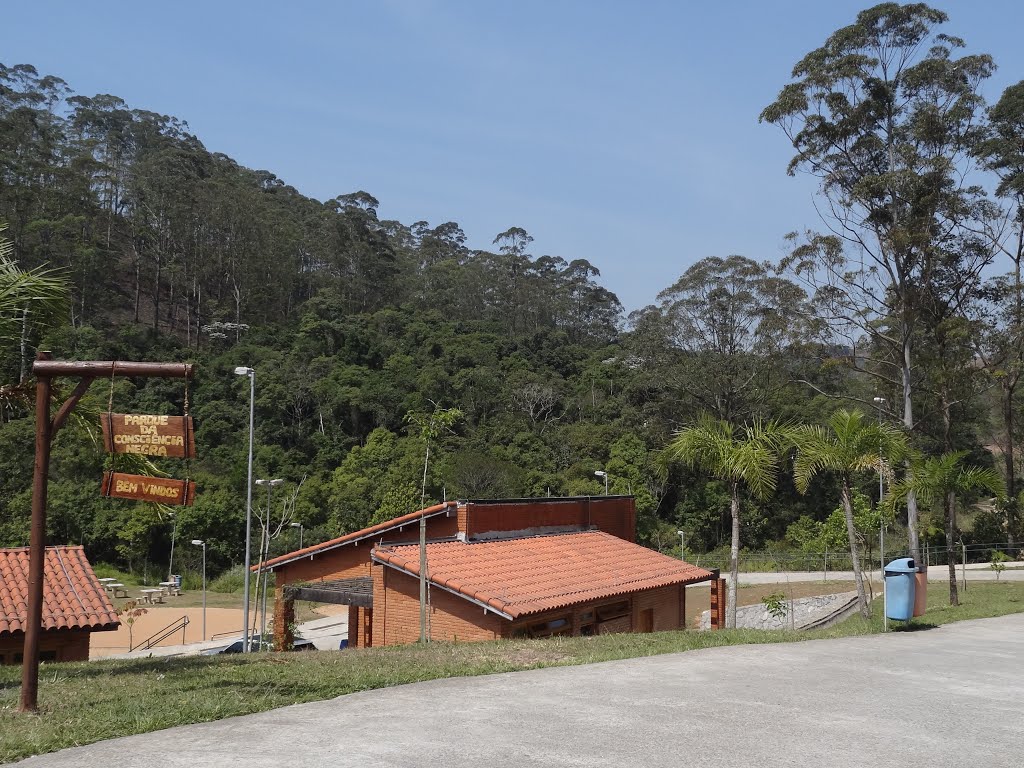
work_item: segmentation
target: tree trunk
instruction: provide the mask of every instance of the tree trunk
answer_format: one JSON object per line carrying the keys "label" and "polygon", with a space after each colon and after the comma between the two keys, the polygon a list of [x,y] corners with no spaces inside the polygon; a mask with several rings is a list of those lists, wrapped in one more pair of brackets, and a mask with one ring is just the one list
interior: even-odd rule
{"label": "tree trunk", "polygon": [[1006,430],[1006,445],[1003,453],[1007,495],[1004,516],[1009,556],[1014,557],[1016,547],[1014,529],[1018,509],[1016,479],[1015,473],[1014,434],[1014,397],[1018,374],[1014,373],[1005,378],[1002,384],[1004,430]]}
{"label": "tree trunk", "polygon": [[957,581],[955,564],[956,554],[955,534],[956,528],[956,518],[955,495],[953,491],[947,491],[945,498],[945,528],[947,559],[949,574],[950,596],[950,606],[959,606]]}
{"label": "tree trunk", "polygon": [[871,613],[867,598],[859,560],[859,556],[852,504],[852,493],[848,478],[844,478],[842,485],[842,502],[846,524],[851,557],[851,561],[856,587],[860,612],[864,618],[869,618]]}
{"label": "tree trunk", "polygon": [[730,579],[728,587],[726,613],[726,628],[736,628],[737,610],[738,563],[740,536],[740,504],[738,483],[732,482],[731,505],[732,527],[730,557]]}
{"label": "tree trunk", "polygon": [[[904,409],[903,420],[908,433],[912,431],[914,426],[912,404],[911,377],[912,373],[911,358],[911,343],[909,326],[905,318],[903,324],[903,358],[901,371],[903,387],[903,405]],[[920,554],[918,532],[918,508],[916,495],[912,490],[907,496],[906,502],[908,513],[908,542],[911,556],[916,562],[920,560]],[[908,475],[910,470],[908,461]]]}

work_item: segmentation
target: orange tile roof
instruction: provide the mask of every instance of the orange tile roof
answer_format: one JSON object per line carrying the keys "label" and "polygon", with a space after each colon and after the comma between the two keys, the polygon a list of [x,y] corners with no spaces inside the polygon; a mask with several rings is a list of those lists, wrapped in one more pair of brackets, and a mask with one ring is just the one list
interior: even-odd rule
{"label": "orange tile roof", "polygon": [[[112,604],[96,577],[81,546],[56,546],[45,549],[42,624],[43,630],[68,629],[110,630],[118,627],[119,621]],[[27,616],[29,557],[29,548],[0,549],[0,635],[24,631]]]}
{"label": "orange tile roof", "polygon": [[449,501],[419,510],[342,536],[328,541],[317,544],[273,558],[261,564],[253,565],[250,570],[256,572],[262,567],[272,569],[277,566],[319,553],[393,529],[417,520],[421,517],[428,517],[445,512],[449,509],[457,506],[457,501]]}
{"label": "orange tile roof", "polygon": [[[428,577],[431,583],[494,609],[512,619],[522,616],[652,588],[703,581],[713,577],[711,572],[600,531],[587,531],[554,535],[469,542],[444,542],[427,544]],[[379,546],[373,550],[373,560],[419,576],[419,548],[415,545]]]}

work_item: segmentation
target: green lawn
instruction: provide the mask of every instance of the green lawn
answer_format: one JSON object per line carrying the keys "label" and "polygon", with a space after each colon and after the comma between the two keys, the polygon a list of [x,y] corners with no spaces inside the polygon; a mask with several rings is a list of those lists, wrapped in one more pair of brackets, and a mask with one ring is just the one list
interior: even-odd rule
{"label": "green lawn", "polygon": [[[808,633],[754,631],[682,632],[609,635],[601,637],[479,643],[447,643],[362,650],[218,657],[199,657],[43,665],[40,675],[40,715],[16,715],[21,669],[0,666],[0,763],[66,747],[185,724],[262,711],[289,704],[329,698],[348,693],[437,678],[486,674],[548,666],[579,664],[736,644],[789,642],[881,632],[881,618],[866,621],[856,617],[829,629]],[[1024,583],[972,583],[961,607],[949,608],[947,591],[936,584],[929,591],[929,613],[915,627],[935,626],[955,621],[1024,612]]]}

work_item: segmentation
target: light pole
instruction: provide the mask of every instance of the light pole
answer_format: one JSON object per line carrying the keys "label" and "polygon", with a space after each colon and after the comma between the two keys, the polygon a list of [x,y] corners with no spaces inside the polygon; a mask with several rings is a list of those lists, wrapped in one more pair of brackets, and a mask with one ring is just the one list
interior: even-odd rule
{"label": "light pole", "polygon": [[681,560],[685,561],[685,536],[686,534],[684,530],[678,530],[677,532],[681,538]]}
{"label": "light pole", "polygon": [[302,550],[303,546],[303,524],[300,522],[290,522],[290,527],[299,529],[299,545],[298,549]]}
{"label": "light pole", "polygon": [[606,496],[609,495],[609,476],[607,472],[602,470],[598,470],[594,472],[595,476],[599,477],[604,479],[605,493]]}
{"label": "light pole", "polygon": [[206,546],[205,541],[196,539],[191,542],[194,545],[202,547],[202,585],[203,593],[202,609],[203,613],[202,624],[202,633],[203,641],[206,641]]}
{"label": "light pole", "polygon": [[[882,507],[882,503],[884,491],[882,465],[881,435],[880,434],[879,469],[879,499],[878,503],[879,507],[880,527],[880,575],[882,583],[883,599],[883,631],[887,631],[887,597],[885,593],[884,557],[884,531],[885,527],[884,514]],[[880,429],[882,422],[882,410],[883,406],[887,401],[885,398],[876,396],[872,399],[878,407],[878,422]]]}
{"label": "light pole", "polygon": [[168,582],[174,581],[173,574],[173,558],[176,534],[177,516],[175,512],[166,512],[172,519],[172,530],[169,561]]}
{"label": "light pole", "polygon": [[249,435],[248,458],[246,519],[244,573],[243,600],[244,604],[243,617],[243,639],[242,652],[247,654],[250,650],[249,637],[249,612],[251,552],[251,523],[252,501],[253,465],[254,415],[254,386],[255,370],[249,367],[235,367],[234,374],[249,376],[250,390]]}
{"label": "light pole", "polygon": [[[261,538],[260,557],[260,573],[262,584],[262,610],[260,644],[260,650],[264,645],[266,636],[267,602],[267,572],[263,570],[262,563],[266,560],[269,548],[269,530],[271,519],[271,501],[272,489],[283,484],[284,479],[256,479],[255,484],[259,486],[267,485],[268,502],[265,521],[261,521],[263,530]],[[257,600],[259,605],[259,594]]]}

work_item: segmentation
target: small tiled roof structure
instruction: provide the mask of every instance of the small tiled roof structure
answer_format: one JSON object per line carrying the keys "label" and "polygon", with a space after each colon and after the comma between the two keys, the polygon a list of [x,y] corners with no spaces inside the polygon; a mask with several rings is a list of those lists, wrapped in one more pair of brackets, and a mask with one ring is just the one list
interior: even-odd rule
{"label": "small tiled roof structure", "polygon": [[[464,542],[460,541],[426,544],[429,582],[437,586],[486,606],[509,619],[653,588],[706,581],[713,578],[712,572],[600,531],[586,531],[550,535]],[[379,546],[373,550],[373,560],[415,576],[419,576],[419,548],[415,545]]]}
{"label": "small tiled roof structure", "polygon": [[[54,546],[45,549],[42,630],[77,629],[96,631],[116,629],[120,624],[113,605],[95,575],[81,546]],[[29,548],[0,549],[0,635],[24,632],[27,615],[29,562]]]}
{"label": "small tiled roof structure", "polygon": [[340,537],[276,557],[252,566],[250,570],[256,572],[262,569],[273,570],[279,566],[328,551],[344,545],[357,542],[418,521],[422,518],[427,518],[441,514],[449,514],[449,510],[457,507],[457,502],[450,501],[438,504],[344,535]]}

